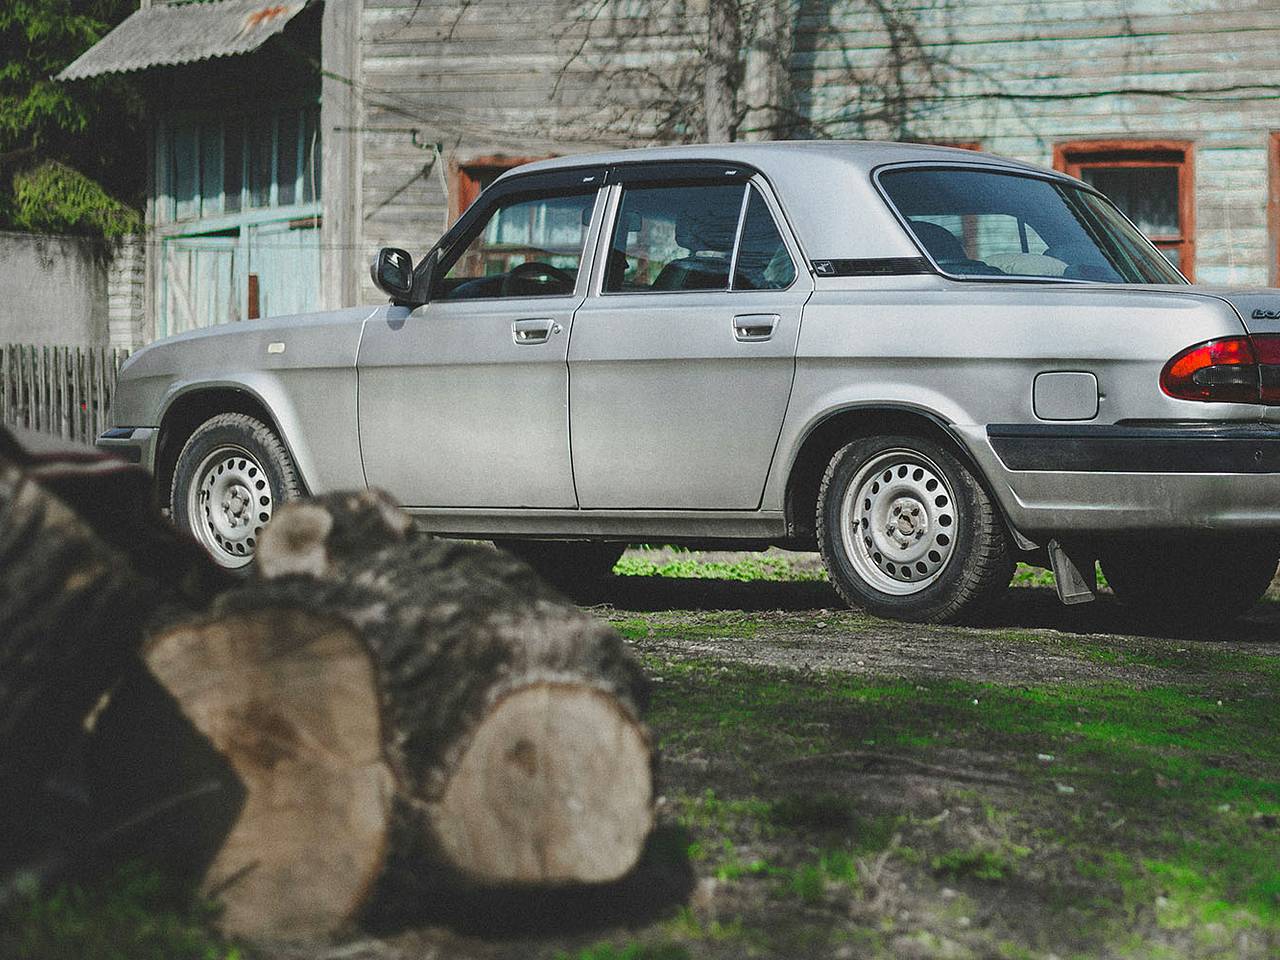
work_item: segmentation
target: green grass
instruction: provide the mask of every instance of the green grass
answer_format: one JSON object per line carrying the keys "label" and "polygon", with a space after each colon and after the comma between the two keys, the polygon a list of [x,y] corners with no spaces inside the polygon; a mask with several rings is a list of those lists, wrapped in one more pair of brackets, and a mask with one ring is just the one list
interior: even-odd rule
{"label": "green grass", "polygon": [[64,886],[44,895],[29,890],[0,915],[0,955],[32,960],[240,960],[242,951],[210,933],[209,922],[216,913],[213,907],[177,891],[163,875],[134,862],[91,882]]}
{"label": "green grass", "polygon": [[[827,579],[823,571],[801,569],[790,559],[778,555],[744,554],[741,559],[730,561],[707,560],[701,553],[674,548],[667,548],[654,559],[646,556],[624,555],[613,568],[614,575],[626,576],[718,579],[740,581],[821,581]],[[665,554],[672,551],[676,554],[668,559]]]}
{"label": "green grass", "polygon": [[[665,754],[677,762],[682,755],[715,756],[723,770],[742,771],[735,798],[718,789],[712,804],[690,798],[685,819],[708,871],[736,883],[770,877],[783,894],[814,904],[843,882],[850,897],[857,894],[856,858],[889,848],[889,836],[905,829],[913,841],[893,855],[949,883],[1042,885],[1046,910],[1087,918],[1079,934],[1097,944],[1116,944],[1135,923],[1163,931],[1197,929],[1204,924],[1280,939],[1280,829],[1271,826],[1280,807],[1280,666],[1271,658],[1252,658],[1248,676],[1142,689],[1116,682],[1032,684],[1018,687],[950,680],[918,681],[782,672],[748,666],[650,659],[650,669],[661,676],[651,716]],[[965,847],[923,828],[908,804],[897,815],[868,816],[848,794],[819,789],[762,799],[794,776],[823,774],[838,783],[845,756],[867,752],[968,769],[969,757],[981,758],[983,770],[1010,777],[1017,809],[1002,820],[990,813],[986,839]],[[759,855],[742,855],[739,846],[789,834],[856,838],[798,861],[755,865]]]}
{"label": "green grass", "polygon": [[688,960],[690,955],[687,949],[682,946],[674,944],[659,944],[655,945],[632,943],[619,947],[607,942],[602,942],[583,949],[575,953],[559,952],[555,955],[555,960]]}

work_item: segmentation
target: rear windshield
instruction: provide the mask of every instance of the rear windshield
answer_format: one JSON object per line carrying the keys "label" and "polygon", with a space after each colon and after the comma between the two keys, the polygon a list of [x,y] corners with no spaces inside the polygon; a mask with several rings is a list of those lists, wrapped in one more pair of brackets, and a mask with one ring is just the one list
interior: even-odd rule
{"label": "rear windshield", "polygon": [[1159,251],[1103,197],[1065,182],[996,172],[955,168],[890,170],[880,175],[880,184],[921,245],[944,272],[954,275],[992,277],[1049,278],[1116,283],[1187,283]]}

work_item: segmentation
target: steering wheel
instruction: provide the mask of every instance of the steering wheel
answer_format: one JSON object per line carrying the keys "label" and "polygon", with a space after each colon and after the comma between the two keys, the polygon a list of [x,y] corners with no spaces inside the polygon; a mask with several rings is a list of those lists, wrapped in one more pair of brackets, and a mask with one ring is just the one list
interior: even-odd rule
{"label": "steering wheel", "polygon": [[563,284],[571,292],[575,283],[574,277],[565,271],[550,264],[538,261],[528,261],[512,267],[503,277],[502,284],[502,295],[509,295],[513,294],[514,281],[545,277],[552,281]]}

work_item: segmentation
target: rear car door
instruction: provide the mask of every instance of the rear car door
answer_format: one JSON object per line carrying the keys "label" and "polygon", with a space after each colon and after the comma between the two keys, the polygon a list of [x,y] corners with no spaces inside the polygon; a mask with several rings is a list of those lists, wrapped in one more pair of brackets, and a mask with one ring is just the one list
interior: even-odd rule
{"label": "rear car door", "polygon": [[609,219],[599,240],[592,294],[576,313],[569,353],[571,430],[574,478],[581,508],[757,509],[789,398],[802,307],[813,287],[767,186],[744,168],[716,164],[617,167],[610,171]]}
{"label": "rear car door", "polygon": [[431,507],[559,508],[576,506],[569,450],[567,353],[573,313],[584,298],[592,218],[603,173],[578,172],[571,177],[529,177],[492,187],[460,221],[455,238],[443,241],[431,302],[412,311],[396,307],[366,325],[358,359],[360,441],[367,484],[385,489],[403,505]]}

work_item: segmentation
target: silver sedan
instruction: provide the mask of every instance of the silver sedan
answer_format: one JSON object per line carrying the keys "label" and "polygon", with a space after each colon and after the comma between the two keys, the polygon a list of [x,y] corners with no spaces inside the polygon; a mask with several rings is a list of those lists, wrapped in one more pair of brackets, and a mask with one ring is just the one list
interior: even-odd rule
{"label": "silver sedan", "polygon": [[512,170],[492,185],[415,266],[406,250],[381,250],[372,272],[389,305],[215,327],[159,342],[137,353],[123,369],[110,430],[99,442],[153,469],[175,517],[226,567],[250,564],[260,530],[283,499],[342,488],[382,487],[435,534],[497,539],[564,584],[606,573],[628,541],[821,549],[834,585],[849,602],[881,615],[935,621],[962,619],[1007,587],[1016,558],[1053,567],[1065,602],[1092,599],[1097,559],[1121,599],[1164,615],[1225,617],[1247,609],[1269,585],[1280,553],[1280,291],[1193,288],[1103,195],[1066,175],[967,151],[899,144],[812,142],[662,148],[548,160]]}

